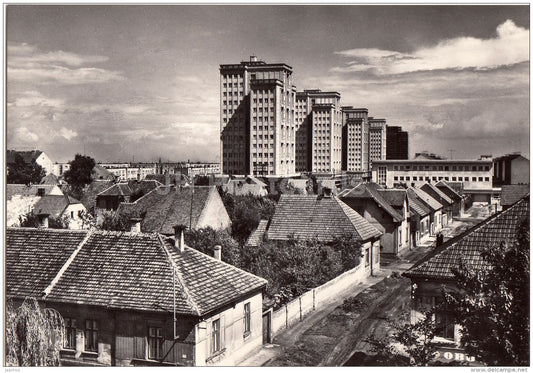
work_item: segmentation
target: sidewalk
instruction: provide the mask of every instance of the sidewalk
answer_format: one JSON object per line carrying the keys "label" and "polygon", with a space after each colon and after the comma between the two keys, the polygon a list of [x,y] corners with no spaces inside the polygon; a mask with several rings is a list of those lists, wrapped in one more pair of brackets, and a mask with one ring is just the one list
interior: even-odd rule
{"label": "sidewalk", "polygon": [[265,345],[253,352],[244,360],[240,362],[236,362],[236,366],[262,366],[278,355],[281,349],[285,346],[289,346],[295,343],[303,333],[326,315],[330,313],[337,307],[343,303],[346,298],[354,296],[358,294],[386,278],[392,273],[393,268],[383,268],[373,276],[365,279],[362,283],[355,284],[328,301],[321,303],[320,308],[314,312],[308,315],[300,322],[292,326],[277,333],[274,337],[274,343]]}

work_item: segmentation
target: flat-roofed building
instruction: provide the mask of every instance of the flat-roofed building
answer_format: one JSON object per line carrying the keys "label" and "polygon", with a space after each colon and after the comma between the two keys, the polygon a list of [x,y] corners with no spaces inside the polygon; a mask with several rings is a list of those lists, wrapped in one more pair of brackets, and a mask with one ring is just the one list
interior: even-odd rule
{"label": "flat-roofed building", "polygon": [[401,159],[409,159],[408,132],[402,130],[402,127],[398,126],[386,126],[386,134],[387,138],[386,143],[386,160]]}
{"label": "flat-roofed building", "polygon": [[350,172],[369,172],[369,132],[368,109],[364,108],[355,108],[351,106],[343,106],[342,108],[344,129],[343,127],[343,169]]}
{"label": "flat-roofed building", "polygon": [[370,162],[377,160],[386,160],[386,141],[387,137],[386,124],[386,119],[381,119],[370,117],[368,118],[369,126],[369,152]]}
{"label": "flat-roofed building", "polygon": [[250,61],[244,61],[239,64],[228,64],[220,65],[220,120],[221,142],[220,156],[222,173],[227,174],[290,176],[295,174],[295,104],[296,88],[292,82],[292,67],[282,63],[268,64],[251,55]]}

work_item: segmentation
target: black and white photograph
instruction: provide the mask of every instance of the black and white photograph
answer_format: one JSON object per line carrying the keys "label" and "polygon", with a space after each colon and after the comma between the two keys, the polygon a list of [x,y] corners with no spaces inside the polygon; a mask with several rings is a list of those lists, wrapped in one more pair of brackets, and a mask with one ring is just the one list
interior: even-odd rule
{"label": "black and white photograph", "polygon": [[3,218],[3,365],[6,372],[19,372],[26,367],[146,367],[352,367],[412,367],[462,369],[471,372],[527,372],[530,365],[530,3],[282,3],[3,3],[4,48]]}

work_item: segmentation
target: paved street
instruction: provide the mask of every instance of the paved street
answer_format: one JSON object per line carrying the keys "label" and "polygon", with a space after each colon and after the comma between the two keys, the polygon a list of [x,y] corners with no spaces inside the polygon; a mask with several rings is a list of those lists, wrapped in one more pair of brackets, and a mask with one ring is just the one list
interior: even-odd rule
{"label": "paved street", "polygon": [[[384,265],[377,275],[348,289],[330,302],[323,308],[309,315],[301,322],[275,336],[273,344],[264,346],[250,357],[236,365],[243,366],[296,366],[300,365],[319,366],[342,366],[357,351],[368,352],[370,346],[364,340],[373,333],[379,336],[386,332],[388,325],[387,319],[406,312],[409,307],[410,282],[403,278],[395,279],[387,278],[394,272],[402,273],[430,251],[434,246],[435,238],[431,239],[419,246],[402,254],[399,258],[388,264]],[[462,232],[488,216],[486,208],[477,206],[470,209],[464,218],[456,219],[442,231],[446,240]],[[347,298],[373,291],[374,287],[376,295],[368,297],[373,300],[359,313],[343,313],[339,307]],[[357,365],[357,361],[350,361],[351,365]]]}

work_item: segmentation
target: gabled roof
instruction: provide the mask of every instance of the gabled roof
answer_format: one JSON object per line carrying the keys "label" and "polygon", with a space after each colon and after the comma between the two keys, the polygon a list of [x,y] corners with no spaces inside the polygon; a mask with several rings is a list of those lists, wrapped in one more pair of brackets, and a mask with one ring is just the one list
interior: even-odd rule
{"label": "gabled roof", "polygon": [[419,196],[410,188],[408,189],[407,190],[407,195],[410,211],[411,212],[416,214],[422,217],[427,216],[431,211],[429,207],[425,205]]}
{"label": "gabled roof", "polygon": [[524,185],[501,185],[501,197],[500,204],[503,206],[509,206],[513,204],[522,198],[530,192],[530,187],[528,183]]}
{"label": "gabled roof", "polygon": [[140,194],[144,195],[161,185],[162,184],[155,180],[129,180],[131,181],[118,183],[99,193],[98,196],[130,196]]}
{"label": "gabled roof", "polygon": [[427,206],[433,211],[436,211],[443,208],[442,204],[441,204],[428,194],[422,190],[418,188],[417,188],[412,187],[408,189],[412,189],[423,203]]}
{"label": "gabled roof", "polygon": [[433,198],[444,206],[448,206],[452,204],[453,204],[453,200],[450,198],[438,188],[434,185],[430,183],[426,183],[419,188],[428,194]]}
{"label": "gabled roof", "polygon": [[58,188],[59,192],[61,190],[55,185],[40,184],[36,185],[14,184],[6,184],[6,198],[7,200],[11,199],[14,195],[29,196],[37,196],[39,189],[44,189],[44,194],[47,195],[53,190],[51,189]]}
{"label": "gabled roof", "polygon": [[371,183],[361,183],[351,189],[347,189],[339,193],[338,197],[342,200],[353,198],[368,198],[373,200],[377,204],[379,208],[383,209],[386,213],[390,215],[394,222],[400,222],[404,220],[402,215],[392,206],[388,202],[382,195],[377,184]]}
{"label": "gabled roof", "polygon": [[22,157],[25,163],[30,163],[36,160],[43,152],[39,150],[26,151],[8,150],[7,149],[6,156],[6,162],[7,164],[14,163],[15,161],[15,155],[18,154]]}
{"label": "gabled roof", "polygon": [[436,184],[436,185],[439,190],[440,190],[450,198],[456,202],[460,202],[463,198],[457,191],[446,182],[442,180]]}
{"label": "gabled roof", "polygon": [[101,192],[113,186],[113,180],[100,180],[96,179],[91,182],[84,191],[81,201],[87,209],[91,209],[95,206],[96,196]]}
{"label": "gabled roof", "polygon": [[268,238],[276,240],[287,240],[293,236],[297,239],[307,240],[314,239],[325,242],[348,235],[366,241],[374,237],[378,237],[382,234],[366,220],[337,197],[327,197],[312,195],[281,195],[268,230]]}
{"label": "gabled roof", "polygon": [[411,269],[404,273],[405,277],[444,280],[453,280],[454,276],[452,270],[458,267],[462,260],[476,268],[480,268],[484,265],[480,254],[485,249],[499,245],[504,241],[513,241],[515,238],[516,228],[521,221],[529,217],[530,212],[529,205],[529,195],[528,195],[508,209],[490,217],[489,218],[443,244],[427,256],[414,265]]}
{"label": "gabled roof", "polygon": [[79,231],[21,228],[7,228],[6,251],[6,295],[14,297],[39,296],[46,292],[44,299],[54,302],[99,306],[103,307],[158,312],[172,312],[174,304],[173,289],[173,278],[175,278],[176,300],[176,309],[179,314],[201,316],[229,304],[246,295],[258,292],[268,284],[265,280],[188,247],[181,254],[174,246],[174,240],[154,234],[96,231]]}
{"label": "gabled roof", "polygon": [[40,182],[41,186],[43,184],[54,185],[58,185],[60,184],[58,179],[57,176],[51,173],[50,173],[44,177]]}
{"label": "gabled roof", "polygon": [[379,192],[388,203],[395,208],[403,208],[404,202],[407,197],[406,196],[406,190],[404,189],[378,189]]}
{"label": "gabled roof", "polygon": [[263,235],[265,234],[268,224],[268,220],[261,219],[258,225],[252,232],[248,238],[245,245],[246,246],[256,247],[259,246],[263,239]]}
{"label": "gabled roof", "polygon": [[67,195],[45,195],[35,204],[33,210],[36,215],[45,214],[49,215],[56,218],[60,216],[69,205],[81,203],[81,202]]}
{"label": "gabled roof", "polygon": [[216,198],[215,192],[218,196],[218,192],[214,186],[201,186],[197,187],[185,187],[181,188],[171,187],[159,187],[139,199],[133,203],[120,203],[118,210],[118,214],[130,217],[142,218],[141,227],[141,232],[157,232],[167,235],[174,235],[174,226],[179,225],[191,226],[192,229],[195,229],[200,219],[201,215],[211,198]]}

